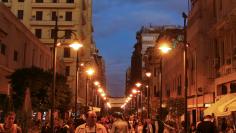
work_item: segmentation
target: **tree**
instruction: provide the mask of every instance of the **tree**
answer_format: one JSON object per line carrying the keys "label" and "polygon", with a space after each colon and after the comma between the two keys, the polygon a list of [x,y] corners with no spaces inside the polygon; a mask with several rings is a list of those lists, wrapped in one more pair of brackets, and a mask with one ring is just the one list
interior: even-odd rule
{"label": "tree", "polygon": [[[10,80],[11,85],[13,93],[13,98],[14,108],[17,110],[21,109],[22,106],[24,101],[25,93],[26,89],[29,88],[30,92],[32,106],[32,110],[40,112],[47,111],[49,110],[51,106],[51,96],[52,88],[51,90],[52,82],[52,73],[49,71],[44,71],[43,69],[35,67],[31,67],[33,68],[25,68],[19,69],[17,70],[8,77]],[[68,110],[72,105],[71,97],[72,95],[71,89],[69,87],[66,83],[66,77],[62,75],[57,74],[56,79],[56,92],[55,96],[56,100],[56,108],[63,111]]]}
{"label": "tree", "polygon": [[184,98],[170,98],[167,103],[167,107],[170,113],[175,116],[179,117],[184,114],[184,109],[186,108],[182,105],[184,105]]}

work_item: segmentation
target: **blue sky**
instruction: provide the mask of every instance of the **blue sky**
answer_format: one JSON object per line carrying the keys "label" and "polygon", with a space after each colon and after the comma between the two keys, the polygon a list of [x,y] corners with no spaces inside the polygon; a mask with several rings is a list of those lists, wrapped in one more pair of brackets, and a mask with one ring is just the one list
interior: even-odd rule
{"label": "blue sky", "polygon": [[133,51],[133,47],[136,41],[135,37],[137,32],[142,26],[147,25],[168,25],[172,24],[177,25],[183,25],[182,12],[187,10],[187,0],[93,0],[93,15],[94,35],[94,39],[99,50],[101,54],[105,60],[106,66],[107,88],[111,96],[123,96],[125,88],[125,75],[126,69],[130,66],[131,60],[131,55]]}

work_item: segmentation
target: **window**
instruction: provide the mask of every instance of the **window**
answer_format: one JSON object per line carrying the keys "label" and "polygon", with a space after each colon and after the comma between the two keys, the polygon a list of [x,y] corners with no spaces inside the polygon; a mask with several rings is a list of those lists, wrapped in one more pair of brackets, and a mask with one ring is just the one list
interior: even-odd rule
{"label": "window", "polygon": [[1,42],[0,41],[0,46],[1,54],[4,55],[6,54],[6,45]]}
{"label": "window", "polygon": [[82,14],[82,25],[86,25],[86,18],[84,14]]}
{"label": "window", "polygon": [[182,83],[181,79],[181,75],[180,75],[177,80],[178,80],[177,83],[178,81],[177,88],[177,94],[180,95],[181,95],[182,92],[182,88],[181,83]]}
{"label": "window", "polygon": [[51,16],[52,21],[56,21],[57,16],[56,11],[52,11]]}
{"label": "window", "polygon": [[19,20],[20,19],[23,20],[24,11],[22,10],[18,10],[17,16]]}
{"label": "window", "polygon": [[42,36],[42,29],[35,29],[35,35],[37,38],[41,38]]}
{"label": "window", "polygon": [[74,3],[74,0],[66,0],[67,3]]}
{"label": "window", "polygon": [[154,86],[154,96],[157,97],[157,88],[158,87]]}
{"label": "window", "polygon": [[65,75],[68,76],[70,75],[70,66],[66,66],[65,71]]}
{"label": "window", "polygon": [[158,76],[157,75],[157,68],[155,66],[154,71],[154,77]]}
{"label": "window", "polygon": [[36,20],[42,20],[43,14],[43,12],[41,11],[36,11]]}
{"label": "window", "polygon": [[222,93],[222,95],[227,94],[227,86],[226,85],[222,85],[221,91]]}
{"label": "window", "polygon": [[18,2],[24,2],[24,0],[18,0]]}
{"label": "window", "polygon": [[65,15],[65,20],[68,21],[72,21],[72,12],[66,12]]}
{"label": "window", "polygon": [[66,58],[70,57],[70,48],[64,48],[64,57]]}
{"label": "window", "polygon": [[15,49],[14,51],[13,60],[16,61],[18,60],[18,53]]}
{"label": "window", "polygon": [[177,93],[180,97],[181,93],[181,89],[182,91],[181,86],[178,86],[177,89]]}
{"label": "window", "polygon": [[54,38],[56,33],[55,30],[56,29],[51,29],[51,38]]}
{"label": "window", "polygon": [[236,93],[236,83],[230,83],[230,93]]}
{"label": "window", "polygon": [[36,0],[36,3],[43,3],[43,0]]}
{"label": "window", "polygon": [[70,39],[71,37],[71,35],[72,31],[70,30],[65,30],[65,37],[66,39]]}
{"label": "window", "polygon": [[166,96],[169,97],[170,97],[170,88],[166,88]]}

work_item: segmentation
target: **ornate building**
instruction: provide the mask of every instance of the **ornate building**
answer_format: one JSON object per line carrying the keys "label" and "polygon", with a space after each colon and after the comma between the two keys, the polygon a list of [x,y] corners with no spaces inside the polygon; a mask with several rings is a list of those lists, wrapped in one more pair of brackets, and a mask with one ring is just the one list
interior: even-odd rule
{"label": "ornate building", "polygon": [[[79,63],[86,64],[86,67],[90,66],[99,67],[104,67],[104,65],[97,66],[94,56],[99,55],[93,39],[92,12],[92,0],[36,0],[10,0],[3,0],[2,2],[4,3],[31,32],[34,33],[37,38],[47,46],[52,47],[54,42],[55,28],[55,22],[57,19],[58,29],[58,38],[59,36],[58,42],[62,42],[69,39],[73,39],[76,37],[70,35],[72,30],[76,35],[82,42],[83,46],[79,51]],[[68,47],[64,47],[57,50],[58,61],[63,61],[65,65],[65,74],[67,77],[69,86],[75,91],[76,84],[76,62],[77,52],[72,49]],[[81,72],[79,81],[78,102],[84,104],[85,100],[86,77],[85,72]],[[82,66],[79,70],[85,70]],[[100,68],[96,69],[100,71]]]}

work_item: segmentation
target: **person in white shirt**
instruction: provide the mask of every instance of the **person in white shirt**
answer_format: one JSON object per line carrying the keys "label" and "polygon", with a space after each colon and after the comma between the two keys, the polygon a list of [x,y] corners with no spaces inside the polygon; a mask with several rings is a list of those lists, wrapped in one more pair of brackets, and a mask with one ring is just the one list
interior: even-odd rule
{"label": "person in white shirt", "polygon": [[102,125],[98,123],[96,123],[97,119],[96,113],[92,111],[89,111],[86,116],[86,123],[81,125],[76,128],[75,133],[107,133],[106,128]]}

